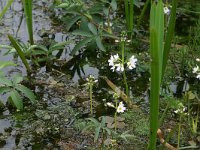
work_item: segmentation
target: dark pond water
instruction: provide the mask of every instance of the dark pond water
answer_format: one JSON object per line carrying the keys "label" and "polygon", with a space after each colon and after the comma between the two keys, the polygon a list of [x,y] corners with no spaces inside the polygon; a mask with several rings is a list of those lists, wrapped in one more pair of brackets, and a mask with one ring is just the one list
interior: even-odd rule
{"label": "dark pond water", "polygon": [[[34,38],[37,41],[43,41],[43,35],[47,34],[48,38],[54,37],[54,40],[58,42],[64,41],[67,39],[74,39],[71,37],[59,26],[55,24],[54,19],[50,18],[51,14],[48,10],[49,4],[53,1],[37,1],[35,0],[33,6],[34,6],[33,10]],[[28,37],[24,16],[22,10],[22,6],[19,0],[15,0],[14,3],[5,15],[3,21],[0,21],[0,44],[9,44],[7,36],[8,33],[13,35],[18,38],[25,43],[27,43]],[[83,77],[84,78],[91,74],[97,78],[101,75],[108,75],[117,81],[119,81],[117,74],[109,75],[110,72],[105,71],[105,68],[101,68],[100,66],[96,67],[97,63],[95,59],[93,59],[97,56],[90,56],[94,58],[89,62],[86,57],[84,62],[80,61],[81,57],[74,60],[81,64],[82,71],[78,72],[78,69],[72,70],[73,65],[62,69],[64,73],[70,74],[70,79],[72,79],[73,83],[71,83],[74,87],[77,86],[75,83],[81,82]],[[189,25],[194,25],[196,20],[200,15],[200,4],[199,0],[183,0],[185,1],[180,1],[179,6],[180,16],[178,16],[178,23],[177,28],[181,36],[187,35],[189,30]],[[12,149],[16,147],[16,135],[15,131],[11,131],[9,134],[4,131],[13,125],[12,116],[8,110],[5,110],[0,116],[0,133],[7,136],[5,139],[6,142],[1,149],[8,150]],[[133,77],[131,81],[135,83],[130,88],[134,91],[139,91],[137,94],[139,95],[146,91],[148,78],[147,74],[145,79],[141,77],[137,80],[135,82]],[[67,62],[73,59],[69,55],[69,51],[75,46],[72,44],[66,48],[66,53],[63,54],[61,58],[65,60]],[[3,48],[0,52],[0,61],[13,61],[13,55],[8,55],[4,56],[5,51]],[[25,75],[26,73],[24,69],[22,63],[17,70],[11,67],[4,70],[9,76],[11,69],[14,72],[20,72]],[[0,0],[0,12],[5,5],[7,1],[5,0]],[[3,94],[0,98],[5,105],[7,96]],[[172,83],[172,89],[177,90],[177,84]],[[99,90],[96,93],[100,100],[104,95],[98,94]],[[48,99],[50,95],[44,96],[45,94],[41,97]],[[45,72],[44,67],[39,73]],[[50,75],[47,80],[53,79]],[[78,90],[74,88],[75,89],[74,94]],[[0,144],[0,150],[1,148],[1,142]],[[68,70],[64,70],[67,68]]]}

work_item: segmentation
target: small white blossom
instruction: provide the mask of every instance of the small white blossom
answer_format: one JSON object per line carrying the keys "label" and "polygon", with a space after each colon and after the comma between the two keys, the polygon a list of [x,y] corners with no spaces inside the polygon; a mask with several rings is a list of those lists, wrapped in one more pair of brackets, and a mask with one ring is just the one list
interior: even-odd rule
{"label": "small white blossom", "polygon": [[119,55],[117,54],[113,56],[111,55],[110,59],[108,60],[109,64],[109,66],[114,66],[115,64],[113,63],[116,63],[119,59]]}
{"label": "small white blossom", "polygon": [[170,9],[168,7],[164,7],[164,14],[165,14],[169,15],[170,13]]}
{"label": "small white blossom", "polygon": [[195,59],[197,60],[195,61],[200,62],[200,59],[198,58]]}
{"label": "small white blossom", "polygon": [[115,107],[113,103],[109,102],[108,102],[105,104],[109,107],[113,107],[114,108]]}
{"label": "small white blossom", "polygon": [[110,27],[114,24],[110,22],[109,24],[106,22],[104,23],[106,27],[107,26],[109,25]]}
{"label": "small white blossom", "polygon": [[124,71],[124,65],[120,63],[115,65],[117,67],[116,70],[122,72]]}
{"label": "small white blossom", "polygon": [[197,74],[196,78],[200,80],[200,73],[198,74]]}
{"label": "small white blossom", "polygon": [[117,108],[117,112],[119,113],[123,113],[126,109],[126,106],[125,108],[123,102],[120,102]]}
{"label": "small white blossom", "polygon": [[198,69],[199,71],[199,66],[195,66],[197,67],[194,67],[192,72],[195,73],[197,73]]}
{"label": "small white blossom", "polygon": [[115,43],[119,43],[119,40],[115,40]]}
{"label": "small white blossom", "polygon": [[136,59],[134,55],[129,59],[129,61],[127,63],[128,68],[131,69],[136,68],[137,57]]}

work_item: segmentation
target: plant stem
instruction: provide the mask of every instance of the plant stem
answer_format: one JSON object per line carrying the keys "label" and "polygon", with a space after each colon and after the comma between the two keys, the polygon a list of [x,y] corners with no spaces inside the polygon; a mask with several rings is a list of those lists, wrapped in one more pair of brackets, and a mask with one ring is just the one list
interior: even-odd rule
{"label": "plant stem", "polygon": [[90,100],[90,111],[92,115],[93,113],[93,101],[92,97],[93,85],[90,84],[89,86],[89,90]]}
{"label": "plant stem", "polygon": [[179,126],[178,131],[178,140],[177,149],[179,149],[180,145],[180,136],[181,128],[182,114],[180,114]]}
{"label": "plant stem", "polygon": [[[125,70],[123,72],[124,85],[125,84],[126,95],[129,96],[129,90],[127,82]],[[124,57],[125,49],[125,43],[123,40],[121,43],[122,57],[122,63],[124,66],[124,59],[125,55]]]}

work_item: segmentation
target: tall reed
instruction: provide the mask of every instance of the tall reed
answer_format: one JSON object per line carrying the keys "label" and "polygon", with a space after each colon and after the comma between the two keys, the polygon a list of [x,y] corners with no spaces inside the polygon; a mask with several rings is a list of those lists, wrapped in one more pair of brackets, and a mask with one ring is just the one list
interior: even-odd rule
{"label": "tall reed", "polygon": [[156,142],[157,132],[159,124],[158,115],[159,117],[159,97],[161,84],[164,73],[169,55],[172,39],[174,31],[176,15],[176,12],[177,0],[173,0],[172,6],[172,10],[168,27],[167,28],[167,33],[165,39],[165,45],[164,42],[164,10],[163,12],[164,6],[162,0],[160,0],[156,3],[157,2],[151,2],[150,21],[150,42],[151,64],[151,82],[150,89],[151,87],[150,98],[150,136],[149,147],[147,147],[151,150],[156,150]]}
{"label": "tall reed", "polygon": [[25,16],[26,18],[26,22],[28,30],[30,44],[33,45],[34,43],[33,34],[33,30],[32,15],[32,0],[22,0],[24,9]]}

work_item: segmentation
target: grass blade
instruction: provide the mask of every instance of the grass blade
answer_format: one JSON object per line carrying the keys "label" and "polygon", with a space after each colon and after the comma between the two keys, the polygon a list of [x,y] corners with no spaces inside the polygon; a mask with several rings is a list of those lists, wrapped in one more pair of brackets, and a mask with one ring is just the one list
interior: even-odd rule
{"label": "grass blade", "polygon": [[7,4],[0,13],[0,20],[6,12],[13,2],[15,0],[9,0]]}
{"label": "grass blade", "polygon": [[25,14],[28,31],[29,37],[29,39],[32,46],[34,44],[33,35],[33,31],[32,16],[32,0],[22,0]]}

